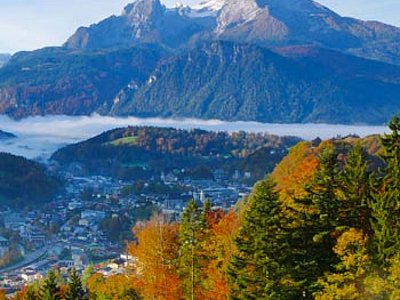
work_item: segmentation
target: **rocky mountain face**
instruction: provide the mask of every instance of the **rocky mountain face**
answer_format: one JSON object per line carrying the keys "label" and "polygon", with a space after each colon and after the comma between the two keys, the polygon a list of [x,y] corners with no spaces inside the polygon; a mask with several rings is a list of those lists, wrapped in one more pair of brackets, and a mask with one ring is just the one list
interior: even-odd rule
{"label": "rocky mountain face", "polygon": [[399,112],[400,29],[389,25],[342,17],[312,0],[207,0],[193,7],[179,5],[169,9],[156,0],[138,0],[126,6],[120,16],[113,16],[89,27],[81,27],[68,39],[63,47],[41,49],[36,51],[17,53],[0,71],[0,113],[19,118],[33,115],[56,114],[80,115],[94,113],[122,115],[190,117],[273,122],[384,123],[394,112]]}
{"label": "rocky mountain face", "polygon": [[210,119],[238,120],[285,123],[308,122],[345,123],[383,123],[395,112],[400,112],[400,67],[358,58],[330,50],[312,47],[291,47],[275,49],[275,52],[257,46],[241,45],[229,42],[213,42],[171,59],[160,66],[152,73],[148,82],[137,90],[132,89],[117,100],[112,110],[115,115],[127,115],[131,114],[147,117],[152,116],[175,117],[190,117]]}
{"label": "rocky mountain face", "polygon": [[159,0],[140,0],[126,6],[123,11],[122,15],[117,17],[113,16],[97,24],[93,25],[88,28],[84,27],[79,28],[75,34],[66,41],[65,47],[71,49],[93,49],[123,47],[129,47],[140,44],[157,43],[169,48],[178,48],[183,47],[191,43],[204,33],[210,32],[215,25],[215,19],[209,16],[198,18],[192,18],[188,16],[191,10],[187,10],[183,7],[178,7],[174,9],[168,9],[161,4]]}
{"label": "rocky mountain face", "polygon": [[163,54],[161,50],[156,47],[144,47],[115,50],[75,51],[59,48],[49,48],[31,52],[19,53],[13,56],[9,63],[0,70],[0,113],[9,115],[18,118],[37,115],[52,114],[83,115],[95,112],[106,113],[113,104],[112,100],[119,90],[130,82],[138,84],[145,82]]}
{"label": "rocky mountain face", "polygon": [[173,8],[166,8],[157,0],[138,0],[125,8],[121,16],[109,18],[88,28],[81,27],[64,45],[69,48],[103,48],[121,46],[130,46],[143,43],[156,42],[170,48],[179,49],[192,47],[200,42],[208,42],[212,40],[226,40],[243,43],[254,43],[258,45],[267,46],[313,45],[343,51],[358,56],[396,64],[400,64],[400,29],[392,26],[377,22],[369,22],[343,17],[314,1],[310,0],[233,0],[227,1],[217,0],[207,1],[192,8],[180,6]]}

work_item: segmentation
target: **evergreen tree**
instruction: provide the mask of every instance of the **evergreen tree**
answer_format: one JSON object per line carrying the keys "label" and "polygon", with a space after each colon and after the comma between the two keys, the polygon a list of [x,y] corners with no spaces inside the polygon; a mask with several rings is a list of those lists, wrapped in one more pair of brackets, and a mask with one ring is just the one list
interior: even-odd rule
{"label": "evergreen tree", "polygon": [[358,142],[348,154],[344,167],[340,173],[340,185],[337,193],[340,200],[340,210],[342,223],[349,227],[358,228],[362,229],[365,233],[370,234],[371,232],[370,216],[371,214],[369,206],[371,199],[371,194],[370,181],[371,175],[368,171],[368,162],[365,154],[360,144]]}
{"label": "evergreen tree", "polygon": [[280,203],[277,195],[274,189],[274,184],[271,179],[266,179],[256,184],[254,188],[253,192],[248,201],[248,209],[244,218],[243,224],[236,239],[237,252],[234,256],[228,270],[228,276],[232,287],[230,293],[229,298],[233,300],[240,299],[297,299],[286,288],[284,279],[287,272],[285,265],[286,255],[289,251],[287,243],[285,241],[285,231],[282,226],[282,221],[280,211]]}
{"label": "evergreen tree", "polygon": [[292,226],[289,230],[290,234],[288,242],[290,245],[289,257],[287,265],[293,282],[293,287],[297,287],[301,294],[300,299],[313,299],[313,295],[317,290],[316,283],[319,277],[326,272],[334,270],[334,267],[339,261],[333,249],[336,243],[337,229],[344,225],[339,212],[341,204],[337,197],[337,189],[339,184],[338,177],[339,170],[336,153],[332,147],[327,147],[320,155],[320,162],[311,182],[305,188],[307,195],[301,199],[296,199],[299,208],[293,220],[289,220]]}
{"label": "evergreen tree", "polygon": [[206,215],[208,215],[210,205],[205,202],[205,209],[201,209],[193,199],[188,204],[183,214],[181,224],[179,235],[180,245],[179,273],[182,280],[182,283],[186,299],[201,299],[201,295],[203,279],[203,271],[206,260],[203,255],[203,243],[206,239],[208,228],[208,224]]}
{"label": "evergreen tree", "polygon": [[81,280],[75,268],[73,268],[70,273],[68,282],[67,287],[66,295],[65,296],[65,300],[80,300],[85,299],[85,292],[83,289]]}
{"label": "evergreen tree", "polygon": [[38,298],[36,292],[35,287],[31,285],[29,285],[26,290],[25,297],[24,295],[24,300],[38,300]]}
{"label": "evergreen tree", "polygon": [[48,273],[46,278],[40,288],[40,299],[43,300],[61,300],[60,292],[60,288],[57,282],[57,278],[56,274],[54,270],[50,270]]}
{"label": "evergreen tree", "polygon": [[93,264],[89,264],[85,269],[83,273],[81,278],[82,284],[82,285],[86,287],[87,283],[87,282],[91,276],[95,274],[95,266]]}
{"label": "evergreen tree", "polygon": [[371,204],[372,210],[372,226],[374,233],[374,244],[376,248],[377,258],[380,264],[388,264],[393,257],[400,252],[400,121],[399,117],[394,117],[389,124],[391,134],[386,134],[381,138],[382,152],[381,157],[386,164],[384,171],[384,176],[374,194],[374,198]]}

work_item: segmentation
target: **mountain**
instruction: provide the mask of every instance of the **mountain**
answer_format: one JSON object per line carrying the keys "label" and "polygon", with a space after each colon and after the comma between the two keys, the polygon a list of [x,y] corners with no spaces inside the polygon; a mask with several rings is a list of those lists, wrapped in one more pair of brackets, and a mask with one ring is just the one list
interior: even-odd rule
{"label": "mountain", "polygon": [[17,137],[14,134],[0,130],[0,140],[8,139]]}
{"label": "mountain", "polygon": [[37,205],[50,200],[61,186],[59,179],[48,174],[43,166],[33,161],[25,159],[25,158],[5,153],[0,153],[0,206],[5,204],[16,208],[37,207]]}
{"label": "mountain", "polygon": [[193,18],[188,16],[189,11],[186,11],[185,7],[179,7],[172,9],[168,9],[157,0],[139,0],[126,6],[123,11],[121,16],[113,16],[87,28],[83,27],[79,28],[76,33],[67,40],[65,47],[71,49],[93,49],[123,47],[129,47],[140,44],[157,43],[169,48],[180,48],[190,43],[203,33],[211,32],[216,25],[215,18],[209,16],[197,18]]}
{"label": "mountain", "polygon": [[351,18],[342,17],[317,2],[310,0],[234,0],[226,2],[218,16],[216,32],[219,39],[255,43],[268,46],[275,45],[300,45],[309,44],[342,51],[362,57],[400,64],[400,29],[392,26],[377,22],[367,22]]}
{"label": "mountain", "polygon": [[192,117],[196,118],[288,123],[306,122],[347,123],[368,123],[383,124],[394,113],[400,113],[400,67],[375,61],[367,60],[330,50],[312,47],[294,47],[276,48],[275,52],[258,46],[237,44],[229,42],[213,42],[167,60],[152,73],[148,82],[138,90],[126,89],[115,102],[112,113],[119,115],[128,115],[174,117]]}
{"label": "mountain", "polygon": [[0,113],[10,115],[16,118],[34,115],[53,114],[62,114],[75,115],[90,114],[94,112],[107,112],[112,105],[112,100],[119,90],[129,84],[140,84],[146,80],[155,67],[163,52],[157,47],[153,47],[149,46],[114,50],[110,49],[105,49],[89,51],[71,50],[60,48],[47,48],[31,52],[21,52],[14,55],[7,65],[0,69]]}
{"label": "mountain", "polygon": [[114,16],[89,27],[82,27],[64,44],[68,48],[89,49],[128,46],[146,43],[158,43],[170,48],[180,49],[190,47],[201,42],[208,42],[212,40],[226,40],[243,43],[250,43],[269,47],[276,46],[312,45],[341,51],[362,57],[396,64],[400,64],[400,29],[392,26],[377,22],[372,22],[343,17],[314,1],[310,0],[232,0],[228,1],[216,0],[206,1],[192,8],[179,5],[174,8],[166,8],[157,0],[138,0],[125,8],[121,16]]}
{"label": "mountain", "polygon": [[0,52],[0,69],[3,66],[10,60],[11,56],[10,54],[1,54]]}
{"label": "mountain", "polygon": [[0,113],[19,118],[35,115],[55,114],[84,115],[94,113],[120,115],[211,118],[268,122],[307,122],[383,124],[399,109],[400,28],[376,22],[368,22],[342,17],[316,2],[309,0],[207,0],[193,7],[178,4],[175,8],[167,8],[157,0],[138,0],[126,6],[120,16],[113,16],[89,27],[81,27],[63,46],[17,53],[0,70]]}

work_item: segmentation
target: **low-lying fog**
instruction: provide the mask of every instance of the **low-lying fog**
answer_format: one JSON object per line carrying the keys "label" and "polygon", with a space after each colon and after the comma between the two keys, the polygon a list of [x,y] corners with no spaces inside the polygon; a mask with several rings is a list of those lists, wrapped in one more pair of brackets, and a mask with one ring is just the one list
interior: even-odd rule
{"label": "low-lying fog", "polygon": [[183,119],[179,120],[154,118],[144,119],[132,117],[122,118],[93,115],[76,117],[70,116],[56,116],[34,117],[16,121],[4,116],[0,116],[0,130],[14,133],[19,138],[8,140],[0,140],[0,152],[8,152],[14,154],[36,159],[46,159],[59,148],[65,145],[78,142],[94,136],[111,129],[131,125],[147,125],[163,127],[171,127],[183,129],[199,128],[207,130],[232,132],[241,130],[249,132],[265,132],[281,136],[289,135],[296,136],[309,140],[319,137],[323,139],[352,134],[363,136],[374,134],[382,134],[388,130],[383,126],[362,126],[311,124],[268,124],[253,122],[227,122],[215,120],[209,120]]}

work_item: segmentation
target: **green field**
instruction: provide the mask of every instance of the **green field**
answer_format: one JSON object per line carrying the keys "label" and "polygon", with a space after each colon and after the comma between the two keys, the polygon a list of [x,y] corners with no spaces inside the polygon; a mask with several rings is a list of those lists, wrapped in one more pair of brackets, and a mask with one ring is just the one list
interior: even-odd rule
{"label": "green field", "polygon": [[110,142],[106,143],[106,145],[121,146],[126,145],[128,146],[132,145],[137,145],[139,140],[139,138],[135,136],[130,136],[132,137],[126,137],[114,140]]}

